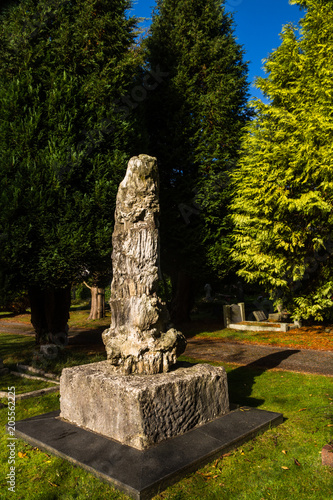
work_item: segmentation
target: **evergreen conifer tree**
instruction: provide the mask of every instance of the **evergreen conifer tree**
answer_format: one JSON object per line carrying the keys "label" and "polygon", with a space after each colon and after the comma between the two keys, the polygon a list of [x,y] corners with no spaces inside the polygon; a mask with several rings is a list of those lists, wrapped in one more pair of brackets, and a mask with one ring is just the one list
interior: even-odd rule
{"label": "evergreen conifer tree", "polygon": [[[162,268],[173,280],[173,319],[187,320],[191,301],[190,295],[193,290],[192,278],[200,279],[202,288],[212,267],[215,273],[225,274],[229,267],[227,256],[229,224],[226,207],[230,194],[228,180],[229,174],[236,162],[242,127],[248,118],[247,101],[247,67],[243,60],[243,51],[235,39],[232,19],[219,0],[158,0],[150,31],[145,43],[146,62],[149,68],[158,69],[169,77],[144,101],[149,144],[148,153],[157,157],[161,180],[161,212]],[[211,267],[206,266],[207,259]]]}
{"label": "evergreen conifer tree", "polygon": [[[110,279],[112,221],[118,184],[123,176],[127,162],[135,147],[134,116],[122,112],[120,99],[131,87],[139,65],[140,55],[134,44],[136,21],[126,14],[131,2],[127,0],[21,0],[17,6],[12,6],[0,19],[0,235],[1,239],[0,264],[2,296],[18,288],[30,290],[33,323],[40,338],[64,330],[68,316],[70,285],[87,271],[99,281],[106,273]],[[106,285],[98,281],[95,286]]]}
{"label": "evergreen conifer tree", "polygon": [[257,85],[270,101],[267,105],[258,99],[255,103],[257,117],[250,125],[244,141],[240,169],[235,171],[234,177],[236,193],[233,203],[234,219],[236,225],[234,257],[241,267],[240,275],[249,281],[255,281],[264,284],[274,298],[290,310],[295,318],[322,320],[332,315],[333,275],[332,237],[333,223],[333,158],[332,154],[333,132],[332,106],[333,102],[332,84],[333,64],[333,2],[329,0],[294,0],[291,2],[307,9],[300,23],[300,32],[292,25],[285,26],[282,33],[282,44],[268,58],[265,65],[267,77],[257,79]]}

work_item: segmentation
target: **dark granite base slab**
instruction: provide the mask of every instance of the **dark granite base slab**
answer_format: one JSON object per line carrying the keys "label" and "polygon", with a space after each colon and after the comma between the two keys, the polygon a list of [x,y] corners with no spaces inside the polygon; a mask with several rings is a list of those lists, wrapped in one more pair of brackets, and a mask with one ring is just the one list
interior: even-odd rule
{"label": "dark granite base slab", "polygon": [[87,470],[102,480],[110,483],[133,498],[139,500],[149,499],[175,482],[229,450],[249,440],[270,427],[282,423],[283,419],[282,414],[244,407],[231,412],[209,423],[194,429],[182,435],[163,442],[145,451],[137,450],[121,444],[111,439],[83,429],[60,419],[58,411],[16,422],[16,436],[28,442]]}

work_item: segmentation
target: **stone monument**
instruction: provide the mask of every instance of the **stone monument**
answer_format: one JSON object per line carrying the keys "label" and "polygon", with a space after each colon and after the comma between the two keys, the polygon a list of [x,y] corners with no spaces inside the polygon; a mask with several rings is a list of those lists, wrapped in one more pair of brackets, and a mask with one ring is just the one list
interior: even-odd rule
{"label": "stone monument", "polygon": [[233,324],[245,321],[245,304],[243,303],[237,303],[239,304],[225,305],[223,306],[224,324],[224,328],[228,328],[230,324]]}
{"label": "stone monument", "polygon": [[166,439],[174,437],[213,420],[229,412],[227,378],[224,368],[200,364],[188,368],[175,365],[178,356],[185,350],[186,341],[183,335],[171,326],[166,306],[158,296],[157,289],[160,271],[158,222],[159,208],[157,159],[144,155],[130,159],[124,180],[120,184],[116,202],[115,223],[113,238],[113,279],[111,289],[111,327],[102,334],[108,356],[106,361],[64,369],[60,381],[60,418],[140,450],[144,450]]}
{"label": "stone monument", "polygon": [[183,335],[171,327],[169,315],[166,306],[157,295],[160,271],[159,266],[159,236],[158,227],[159,205],[159,187],[157,163],[155,158],[143,155],[130,159],[124,180],[120,184],[116,200],[115,223],[112,244],[113,278],[111,288],[111,327],[103,333],[103,340],[106,347],[107,357],[111,364],[118,366],[124,374],[136,373],[143,374],[154,374],[169,371],[171,365],[175,364],[177,357],[185,351],[186,341]]}

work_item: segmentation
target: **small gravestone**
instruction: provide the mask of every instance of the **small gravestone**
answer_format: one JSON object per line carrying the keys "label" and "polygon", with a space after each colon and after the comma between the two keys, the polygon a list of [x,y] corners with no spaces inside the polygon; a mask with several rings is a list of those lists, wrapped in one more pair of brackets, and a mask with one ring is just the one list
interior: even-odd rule
{"label": "small gravestone", "polygon": [[224,325],[226,328],[231,324],[239,323],[243,321],[245,321],[245,307],[244,303],[240,303],[238,304],[226,305],[223,307],[224,317]]}
{"label": "small gravestone", "polygon": [[282,314],[278,312],[279,313],[273,313],[269,314],[268,319],[271,321],[279,322],[282,321]]}
{"label": "small gravestone", "polygon": [[231,322],[234,323],[238,323],[243,321],[242,313],[241,308],[238,304],[232,304],[230,314],[231,312]]}
{"label": "small gravestone", "polygon": [[256,320],[256,321],[260,322],[263,321],[267,321],[267,318],[265,312],[261,310],[257,310],[259,311],[253,311],[253,314]]}

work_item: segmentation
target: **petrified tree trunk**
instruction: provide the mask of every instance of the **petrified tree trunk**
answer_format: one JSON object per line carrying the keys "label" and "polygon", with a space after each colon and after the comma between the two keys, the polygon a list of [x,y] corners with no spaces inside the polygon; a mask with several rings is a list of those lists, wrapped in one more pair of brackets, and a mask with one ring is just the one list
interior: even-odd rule
{"label": "petrified tree trunk", "polygon": [[156,159],[145,155],[130,159],[124,180],[120,184],[117,196],[115,216],[115,226],[112,240],[113,248],[113,279],[111,287],[111,327],[103,333],[103,340],[106,347],[108,360],[114,365],[119,366],[121,372],[126,374],[135,373],[153,374],[167,371],[185,349],[186,343],[184,336],[169,326],[170,319],[166,306],[157,295],[159,276],[159,239],[158,226],[159,204],[159,189],[158,172]]}
{"label": "petrified tree trunk", "polygon": [[42,344],[48,342],[64,344],[67,338],[69,313],[71,298],[71,287],[69,287],[58,289],[50,288],[52,289],[43,290],[37,287],[33,287],[29,289],[29,295],[31,311],[31,321],[36,333],[36,344]]}

